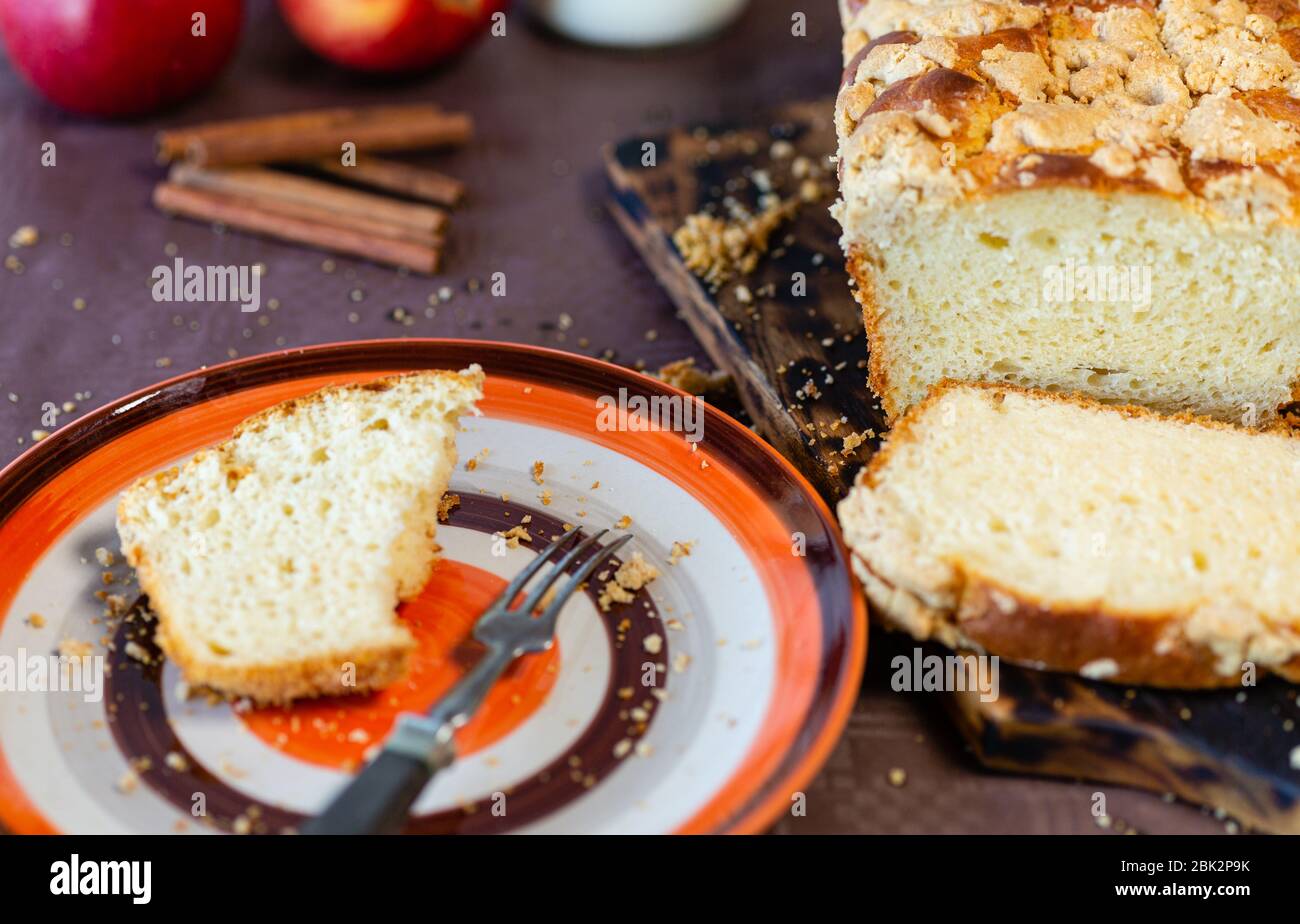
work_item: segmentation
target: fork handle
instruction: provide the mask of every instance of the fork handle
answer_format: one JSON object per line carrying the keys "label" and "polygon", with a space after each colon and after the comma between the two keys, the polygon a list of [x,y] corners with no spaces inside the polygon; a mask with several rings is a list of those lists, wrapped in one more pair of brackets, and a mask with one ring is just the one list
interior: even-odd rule
{"label": "fork handle", "polygon": [[436,770],[428,763],[408,754],[383,749],[345,788],[330,804],[323,813],[306,823],[301,830],[305,834],[394,834],[400,832],[407,822],[410,807]]}
{"label": "fork handle", "polygon": [[456,759],[451,731],[477,709],[499,676],[519,653],[493,643],[488,651],[456,685],[424,715],[403,713],[379,755],[351,781],[320,815],[305,824],[302,829],[303,834],[328,834],[397,833],[404,827],[411,805],[432,776]]}

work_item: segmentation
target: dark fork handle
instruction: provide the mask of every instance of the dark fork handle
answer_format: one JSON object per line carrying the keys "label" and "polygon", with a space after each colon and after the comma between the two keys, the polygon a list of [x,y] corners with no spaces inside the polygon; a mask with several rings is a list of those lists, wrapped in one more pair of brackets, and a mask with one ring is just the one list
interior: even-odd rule
{"label": "dark fork handle", "polygon": [[407,822],[410,807],[434,773],[434,769],[426,762],[411,755],[384,750],[365,767],[331,803],[323,813],[306,823],[302,828],[302,834],[398,834]]}

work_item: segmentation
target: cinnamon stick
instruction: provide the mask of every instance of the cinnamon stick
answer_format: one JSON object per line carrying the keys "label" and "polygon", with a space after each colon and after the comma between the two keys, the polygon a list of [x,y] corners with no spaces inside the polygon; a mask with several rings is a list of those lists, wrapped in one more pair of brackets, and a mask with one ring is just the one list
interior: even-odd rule
{"label": "cinnamon stick", "polygon": [[155,206],[166,212],[200,220],[219,223],[238,230],[264,235],[295,243],[304,244],[330,251],[360,257],[430,275],[437,272],[441,255],[439,247],[409,241],[373,236],[347,228],[308,220],[266,210],[255,201],[186,187],[165,181],[155,187],[153,198]]}
{"label": "cinnamon stick", "polygon": [[473,136],[473,122],[468,114],[443,111],[432,103],[329,109],[204,124],[159,133],[155,144],[160,163],[183,159],[202,165],[237,165],[340,157],[343,143],[352,142],[358,152],[368,153],[433,148],[467,143]]}
{"label": "cinnamon stick", "polygon": [[432,244],[437,241],[447,224],[447,213],[434,207],[398,201],[385,196],[340,187],[334,184],[259,167],[204,168],[186,164],[172,166],[169,178],[174,184],[219,195],[253,200],[263,209],[294,217],[344,226],[365,233]]}
{"label": "cinnamon stick", "polygon": [[396,161],[371,157],[359,158],[354,166],[344,166],[337,156],[314,162],[311,166],[329,174],[365,186],[448,207],[458,206],[465,198],[465,186],[461,181],[437,171]]}

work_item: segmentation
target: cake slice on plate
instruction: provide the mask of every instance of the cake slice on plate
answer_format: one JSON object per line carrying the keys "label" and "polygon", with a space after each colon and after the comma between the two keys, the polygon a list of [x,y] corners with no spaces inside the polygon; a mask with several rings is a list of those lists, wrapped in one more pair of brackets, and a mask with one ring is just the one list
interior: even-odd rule
{"label": "cake slice on plate", "polygon": [[876,617],[919,638],[980,650],[1026,664],[1107,680],[1175,687],[1231,686],[1242,683],[1245,662],[1300,683],[1300,439],[1285,432],[1246,430],[1206,419],[1161,417],[1149,411],[1003,386],[944,384],[905,415],[838,509],[844,535]]}
{"label": "cake slice on plate", "polygon": [[180,466],[138,481],[120,498],[117,520],[122,547],[158,617],[157,640],[190,684],[261,702],[283,702],[302,697],[363,691],[387,685],[402,676],[415,640],[394,614],[398,603],[419,594],[435,563],[437,510],[456,460],[457,421],[482,395],[483,371],[474,366],[462,372],[429,371],[328,388],[265,410],[240,424],[231,439],[199,453]]}

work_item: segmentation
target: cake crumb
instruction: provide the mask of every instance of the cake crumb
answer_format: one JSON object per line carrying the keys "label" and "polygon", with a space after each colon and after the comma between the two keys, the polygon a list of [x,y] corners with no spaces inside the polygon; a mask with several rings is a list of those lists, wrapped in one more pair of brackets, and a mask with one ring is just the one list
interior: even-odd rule
{"label": "cake crumb", "polygon": [[71,658],[83,658],[92,656],[94,648],[90,643],[69,637],[62,640],[59,644],[58,651],[61,656]]}
{"label": "cake crumb", "polygon": [[509,530],[502,532],[498,532],[496,535],[506,540],[507,548],[518,548],[521,542],[532,543],[532,536],[522,525],[516,525]]}
{"label": "cake crumb", "polygon": [[684,542],[674,541],[670,550],[669,561],[669,565],[676,565],[681,558],[690,556],[694,547],[695,543],[691,541]]}
{"label": "cake crumb", "polygon": [[461,504],[461,499],[459,495],[454,493],[448,492],[439,500],[437,514],[439,522],[447,522],[452,511]]}
{"label": "cake crumb", "polygon": [[134,769],[128,768],[118,780],[116,786],[117,790],[124,794],[129,794],[133,792],[138,788],[139,782],[139,775]]}
{"label": "cake crumb", "polygon": [[1105,679],[1113,676],[1119,672],[1119,665],[1113,658],[1104,658],[1091,661],[1079,667],[1079,674],[1087,679],[1098,680]]}
{"label": "cake crumb", "polygon": [[843,444],[840,454],[844,457],[848,457],[859,447],[871,437],[872,431],[868,430],[861,433],[850,433],[843,438]]}
{"label": "cake crumb", "polygon": [[40,237],[38,229],[32,225],[23,225],[15,230],[9,237],[9,247],[14,248],[29,247],[33,246],[38,242]]}
{"label": "cake crumb", "polygon": [[608,612],[613,603],[627,604],[633,601],[635,592],[643,588],[660,575],[658,569],[646,562],[640,552],[634,552],[631,557],[621,563],[611,579],[607,581],[597,601],[602,611]]}
{"label": "cake crumb", "polygon": [[113,552],[102,546],[95,548],[94,553],[95,557],[100,566],[107,568],[112,567],[116,561]]}
{"label": "cake crumb", "polygon": [[45,618],[40,613],[32,612],[27,619],[27,623],[34,628],[43,628],[46,624]]}
{"label": "cake crumb", "polygon": [[131,759],[127,769],[119,779],[116,785],[117,789],[124,794],[130,794],[138,787],[140,780],[140,774],[147,772],[152,768],[152,761],[147,755]]}
{"label": "cake crumb", "polygon": [[533,461],[531,472],[533,481],[538,485],[544,484],[543,474],[545,467],[543,461]]}
{"label": "cake crumb", "polygon": [[682,256],[686,266],[715,292],[735,276],[751,273],[756,269],[760,259],[767,253],[771,234],[797,211],[798,201],[794,199],[782,200],[773,197],[758,214],[740,214],[730,222],[704,211],[689,215],[673,235],[673,241]]}

